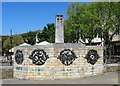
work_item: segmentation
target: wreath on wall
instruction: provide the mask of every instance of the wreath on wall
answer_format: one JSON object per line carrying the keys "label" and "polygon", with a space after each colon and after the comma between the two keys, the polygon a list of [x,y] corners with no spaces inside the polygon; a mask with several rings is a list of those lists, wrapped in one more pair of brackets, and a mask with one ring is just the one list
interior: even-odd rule
{"label": "wreath on wall", "polygon": [[73,63],[73,61],[77,58],[73,51],[72,51],[69,49],[64,49],[66,50],[62,50],[60,53],[60,54],[58,58],[61,62],[62,63],[67,66],[68,66]]}
{"label": "wreath on wall", "polygon": [[92,49],[91,51],[90,49],[85,57],[87,60],[87,62],[93,65],[97,62],[100,57],[99,56],[97,52],[97,51]]}
{"label": "wreath on wall", "polygon": [[32,63],[36,65],[43,65],[49,57],[48,58],[48,54],[47,56],[45,51],[41,49],[36,49],[38,50],[34,50],[29,57],[31,60],[32,58]]}
{"label": "wreath on wall", "polygon": [[24,59],[23,54],[21,50],[17,50],[15,54],[15,60],[17,64],[22,64]]}

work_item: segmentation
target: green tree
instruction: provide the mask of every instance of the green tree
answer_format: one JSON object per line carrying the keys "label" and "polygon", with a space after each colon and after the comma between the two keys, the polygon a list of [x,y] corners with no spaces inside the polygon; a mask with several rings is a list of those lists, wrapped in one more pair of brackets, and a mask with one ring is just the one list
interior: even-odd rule
{"label": "green tree", "polygon": [[[90,45],[92,39],[96,37],[96,35],[99,35],[99,37],[103,37],[105,41],[105,45],[106,44],[110,43],[113,38],[113,36],[117,33],[115,32],[119,32],[120,19],[119,15],[120,11],[120,2],[116,3],[117,2],[101,2],[97,3],[92,3],[88,4],[84,3],[82,4],[76,3],[72,3],[68,6],[67,15],[67,20],[65,22],[65,33],[70,33],[65,35],[65,41],[68,42],[76,42],[81,41],[78,39],[83,39],[81,40],[85,42],[86,38],[89,42]],[[69,40],[67,39],[70,38]]]}
{"label": "green tree", "polygon": [[[67,42],[78,42],[81,38],[84,43],[86,38],[89,42],[90,45],[92,39],[96,37],[96,35],[104,39],[104,45],[107,46],[108,46],[109,54],[109,58],[111,58],[111,43],[113,38],[116,34],[120,34],[120,15],[119,17],[120,11],[120,2],[100,2],[94,3],[95,2],[88,4],[83,3],[85,4],[72,3],[68,6],[67,15],[68,18],[67,19],[65,23],[65,28],[67,32],[65,32],[70,34],[65,35],[65,40],[67,40]],[[70,38],[68,41],[68,37]]]}
{"label": "green tree", "polygon": [[27,32],[26,34],[24,34],[23,38],[25,42],[31,45],[34,45],[36,42],[36,34],[37,33],[31,31]]}
{"label": "green tree", "polygon": [[3,55],[5,51],[5,47],[3,46],[4,42],[8,37],[6,36],[1,36],[1,45],[2,49],[2,53]]}
{"label": "green tree", "polygon": [[[68,37],[72,40],[68,40],[68,42],[74,42],[72,43],[76,42],[78,43],[79,41],[83,43],[84,42],[85,44],[85,40],[88,39],[89,43],[91,43],[91,41],[96,35],[95,30],[94,32],[95,28],[94,29],[95,22],[94,24],[95,20],[94,16],[95,14],[95,10],[92,8],[95,8],[94,5],[87,4],[71,3],[68,7],[67,14],[68,18],[65,22],[65,29],[66,33],[71,33],[66,35],[65,36],[65,41],[67,42],[66,40]],[[81,39],[82,39],[82,41],[78,40]]]}
{"label": "green tree", "polygon": [[38,33],[38,38],[39,42],[46,41],[51,42],[49,43],[54,43],[55,41],[55,27],[54,23],[50,24],[47,24],[47,26],[45,26],[42,32]]}
{"label": "green tree", "polygon": [[[98,22],[95,23],[97,23],[97,27],[103,32],[103,37],[105,41],[105,44],[107,44],[111,42],[113,38],[113,37],[116,33],[119,28],[119,24],[120,18],[119,19],[118,14],[120,10],[119,11],[120,7],[120,3],[110,2],[105,2],[103,3],[97,3],[96,5],[98,18]],[[98,34],[101,35],[101,33]]]}
{"label": "green tree", "polygon": [[3,44],[3,48],[4,48],[6,52],[10,50],[8,49],[10,49],[15,46],[17,46],[23,43],[24,43],[24,41],[22,37],[22,36],[17,35],[13,35],[12,44],[11,46],[10,37],[7,37]]}
{"label": "green tree", "polygon": [[[116,3],[117,2],[106,2],[102,3],[97,3],[96,6],[98,12],[97,12],[99,16],[98,18],[99,22],[96,22],[101,30],[101,33],[97,33],[100,35],[104,38],[104,43],[106,47],[106,45],[108,46],[109,58],[111,61],[111,52],[112,48],[111,50],[112,46],[111,43],[114,36],[118,33],[120,33],[120,19],[119,15],[120,11],[120,2]],[[102,32],[102,36],[101,34]]]}

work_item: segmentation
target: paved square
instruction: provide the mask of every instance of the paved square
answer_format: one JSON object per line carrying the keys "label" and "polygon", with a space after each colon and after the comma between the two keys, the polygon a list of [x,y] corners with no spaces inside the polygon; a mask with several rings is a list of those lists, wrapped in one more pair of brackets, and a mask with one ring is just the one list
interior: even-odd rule
{"label": "paved square", "polygon": [[71,79],[57,80],[41,80],[37,81],[36,79],[36,81],[32,80],[25,80],[11,79],[5,79],[3,80],[3,84],[120,84],[120,79],[118,78],[118,74],[120,74],[120,71],[119,73],[117,72],[109,72],[107,73],[106,73],[102,75],[90,77],[85,78]]}

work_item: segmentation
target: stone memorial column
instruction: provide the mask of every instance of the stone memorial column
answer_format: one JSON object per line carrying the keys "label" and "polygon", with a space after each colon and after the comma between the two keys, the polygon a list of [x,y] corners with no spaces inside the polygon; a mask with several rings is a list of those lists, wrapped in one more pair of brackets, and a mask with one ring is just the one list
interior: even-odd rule
{"label": "stone memorial column", "polygon": [[63,15],[56,15],[56,24],[55,37],[55,43],[64,43],[64,20]]}

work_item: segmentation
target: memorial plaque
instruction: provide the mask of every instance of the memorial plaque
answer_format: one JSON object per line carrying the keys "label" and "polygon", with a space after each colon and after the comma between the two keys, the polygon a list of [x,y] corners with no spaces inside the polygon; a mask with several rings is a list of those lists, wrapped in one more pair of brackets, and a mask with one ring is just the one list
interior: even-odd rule
{"label": "memorial plaque", "polygon": [[97,52],[98,51],[91,49],[93,50],[88,51],[88,52],[85,58],[87,59],[87,62],[93,65],[95,64],[100,57],[99,56]]}
{"label": "memorial plaque", "polygon": [[62,51],[61,51],[59,56],[58,59],[60,59],[60,60],[63,64],[67,66],[73,63],[73,61],[77,58],[73,51],[70,50],[70,49],[66,49]]}
{"label": "memorial plaque", "polygon": [[39,49],[38,50],[34,50],[30,56],[29,58],[32,59],[32,63],[36,65],[42,65],[46,62],[47,58],[50,58],[45,54],[47,53],[43,50]]}
{"label": "memorial plaque", "polygon": [[15,54],[15,60],[17,64],[22,64],[24,59],[23,56],[23,54],[21,50],[17,50]]}

